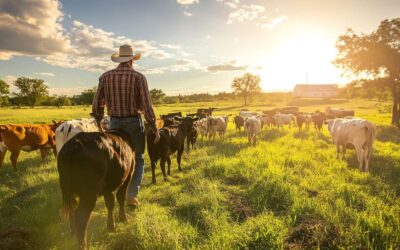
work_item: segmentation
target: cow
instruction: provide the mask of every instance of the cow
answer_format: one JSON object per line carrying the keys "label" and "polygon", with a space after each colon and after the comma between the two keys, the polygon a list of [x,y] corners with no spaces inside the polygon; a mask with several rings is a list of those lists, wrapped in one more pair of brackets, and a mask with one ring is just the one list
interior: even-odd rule
{"label": "cow", "polygon": [[304,113],[304,119],[307,132],[308,130],[309,132],[310,124],[311,124],[313,120],[311,115],[306,113],[305,115]]}
{"label": "cow", "polygon": [[202,140],[205,135],[207,138],[207,118],[202,118],[200,119],[199,120],[195,122],[198,133],[200,133]]}
{"label": "cow", "polygon": [[209,107],[208,109],[201,108],[197,110],[197,116],[201,118],[207,118],[208,116],[212,116],[213,111],[217,108],[213,108]]}
{"label": "cow", "polygon": [[192,126],[191,131],[188,133],[187,138],[187,150],[190,151],[190,144],[193,150],[194,149],[195,149],[196,144],[198,135],[197,124],[194,122]]}
{"label": "cow", "polygon": [[262,130],[264,126],[265,126],[269,128],[271,127],[275,124],[273,120],[274,120],[272,116],[270,115],[261,115],[263,116],[259,116],[259,118],[261,122],[261,128]]}
{"label": "cow", "polygon": [[185,139],[190,132],[193,127],[193,123],[200,118],[193,118],[189,116],[181,118],[177,116],[173,119],[178,121],[180,124],[173,127],[165,127],[159,130],[160,136],[160,141],[156,144],[154,143],[155,135],[146,124],[145,132],[147,137],[147,151],[151,162],[152,176],[152,183],[156,184],[155,172],[155,168],[158,161],[160,160],[160,164],[163,175],[165,180],[167,180],[167,176],[165,170],[165,164],[167,161],[168,167],[168,175],[170,175],[170,171],[171,161],[170,156],[176,152],[177,152],[177,158],[178,168],[181,172],[181,160],[182,154],[184,150],[184,145]]}
{"label": "cow", "polygon": [[369,170],[369,163],[375,138],[375,128],[374,124],[366,120],[362,119],[355,118],[351,119],[343,119],[340,118],[336,119],[331,119],[326,121],[327,125],[333,141],[336,145],[337,157],[339,160],[340,148],[341,146],[342,150],[342,156],[344,160],[345,158],[346,149],[351,145],[355,148],[357,157],[359,163],[359,167],[360,171],[363,171],[363,167],[365,162],[365,171],[368,172]]}
{"label": "cow", "polygon": [[305,121],[305,115],[302,114],[304,113],[297,113],[295,116],[297,126],[298,126],[299,131],[303,129],[302,128],[303,124],[307,121]]}
{"label": "cow", "polygon": [[135,161],[134,152],[129,143],[130,140],[129,135],[119,130],[110,130],[105,133],[99,132],[83,132],[78,134],[65,143],[58,154],[57,165],[63,205],[62,210],[62,214],[69,219],[72,234],[76,235],[80,249],[87,249],[87,227],[91,213],[94,208],[98,196],[103,195],[108,212],[107,228],[113,232],[115,229],[115,223],[113,214],[114,202],[114,196],[113,192],[117,191],[117,200],[119,204],[119,220],[126,221],[126,217],[124,205],[128,185],[131,180],[134,170]]}
{"label": "cow", "polygon": [[261,130],[261,122],[260,117],[252,116],[246,118],[244,127],[247,135],[249,144],[255,146],[257,141],[257,135]]}
{"label": "cow", "polygon": [[209,141],[211,138],[215,139],[215,136],[218,132],[220,136],[223,139],[226,132],[228,119],[228,116],[209,116],[211,117],[207,117],[207,133],[209,137]]}
{"label": "cow", "polygon": [[321,131],[323,125],[325,120],[326,120],[326,114],[317,110],[312,116],[312,121],[313,119],[314,126],[316,130]]}
{"label": "cow", "polygon": [[36,150],[40,150],[42,160],[44,160],[46,156],[46,150],[52,149],[55,156],[56,156],[55,136],[54,130],[59,124],[55,123],[50,125],[48,124],[20,124],[0,125],[0,135],[1,139],[0,144],[0,168],[2,165],[6,153],[8,149],[11,153],[10,159],[12,164],[15,171],[17,171],[17,160],[21,150],[23,151],[30,152]]}
{"label": "cow", "polygon": [[326,109],[327,119],[343,118],[347,116],[355,117],[354,116],[355,114],[354,110],[348,110],[341,108],[336,108],[329,107],[327,108]]}
{"label": "cow", "polygon": [[276,124],[278,128],[283,128],[283,125],[289,125],[289,128],[291,128],[292,121],[294,118],[295,117],[291,114],[276,114],[274,117],[276,121]]}
{"label": "cow", "polygon": [[239,113],[239,117],[240,116],[245,119],[245,118],[253,116],[257,116],[260,114],[256,112],[246,111],[240,111]]}
{"label": "cow", "polygon": [[236,127],[236,131],[237,129],[240,133],[241,131],[241,127],[245,126],[244,125],[244,119],[243,117],[239,115],[240,116],[235,116],[233,121]]}
{"label": "cow", "polygon": [[174,119],[175,116],[182,117],[182,112],[177,112],[173,113],[169,113],[166,115],[160,115],[160,116],[163,121],[163,127],[167,127],[176,125],[178,123]]}

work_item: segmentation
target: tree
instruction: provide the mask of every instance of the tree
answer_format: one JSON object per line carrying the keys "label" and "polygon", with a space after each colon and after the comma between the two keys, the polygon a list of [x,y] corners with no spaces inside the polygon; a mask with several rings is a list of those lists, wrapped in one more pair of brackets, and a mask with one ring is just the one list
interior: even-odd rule
{"label": "tree", "polygon": [[259,76],[253,75],[249,73],[247,73],[241,77],[238,77],[234,79],[231,87],[232,87],[234,93],[240,95],[242,95],[244,99],[245,105],[247,105],[249,100],[251,100],[252,96],[256,93],[257,93],[261,91],[260,82],[261,80]]}
{"label": "tree", "polygon": [[161,89],[153,89],[151,90],[150,91],[151,98],[153,102],[153,103],[158,104],[163,103],[164,101],[164,99],[166,95]]}
{"label": "tree", "polygon": [[367,84],[373,84],[376,88],[383,89],[389,89],[393,98],[392,115],[392,124],[396,125],[400,127],[400,18],[388,20],[382,21],[376,31],[369,34],[356,34],[352,29],[348,30],[346,34],[339,37],[336,46],[338,50],[338,55],[334,62],[338,67],[342,69],[344,75],[348,74],[357,77],[360,81],[362,87],[367,87]]}
{"label": "tree", "polygon": [[31,107],[34,107],[37,102],[42,98],[48,96],[48,86],[44,84],[44,80],[40,79],[34,79],[23,77],[19,77],[14,83],[15,86],[19,89],[19,93],[15,95],[20,97],[25,101],[23,102]]}
{"label": "tree", "polygon": [[59,96],[57,96],[53,102],[53,105],[59,107],[57,108],[61,108],[63,106],[69,106],[71,105],[71,101],[67,96],[63,95]]}
{"label": "tree", "polygon": [[7,96],[9,93],[9,85],[4,81],[0,79],[0,106],[4,104],[8,104],[8,96]]}
{"label": "tree", "polygon": [[87,89],[82,92],[80,93],[82,94],[76,95],[73,98],[73,101],[74,99],[76,104],[85,105],[91,105],[93,102],[93,100],[97,91],[97,87],[92,87],[94,88]]}

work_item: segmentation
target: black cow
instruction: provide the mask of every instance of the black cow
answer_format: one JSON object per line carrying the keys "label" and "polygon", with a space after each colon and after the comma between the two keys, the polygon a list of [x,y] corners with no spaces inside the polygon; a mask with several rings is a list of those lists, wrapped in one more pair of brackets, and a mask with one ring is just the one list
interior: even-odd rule
{"label": "black cow", "polygon": [[63,146],[58,155],[57,162],[63,205],[63,214],[70,219],[71,233],[76,235],[81,249],[87,249],[87,227],[91,213],[94,207],[98,196],[103,195],[108,212],[108,217],[107,226],[109,230],[115,230],[115,223],[113,215],[114,202],[114,196],[113,191],[117,190],[117,200],[119,204],[119,218],[122,222],[126,220],[126,216],[124,208],[124,203],[127,192],[127,188],[133,174],[135,162],[134,152],[128,144],[129,136],[122,132],[115,130],[111,130],[106,133],[96,132],[83,132],[78,134],[72,138]]}
{"label": "black cow", "polygon": [[163,127],[167,127],[176,125],[176,121],[174,119],[175,116],[181,117],[182,116],[182,112],[177,112],[173,113],[169,113],[166,115],[162,115],[160,116],[161,118],[164,122]]}
{"label": "black cow", "polygon": [[168,175],[170,175],[170,170],[171,160],[169,156],[177,152],[177,158],[178,168],[181,172],[181,157],[184,150],[184,145],[185,139],[190,132],[193,126],[194,121],[199,119],[188,116],[183,118],[181,117],[174,117],[174,120],[180,121],[180,124],[172,127],[165,127],[159,130],[160,134],[160,141],[156,144],[154,144],[155,135],[148,127],[146,128],[147,142],[147,149],[149,157],[151,161],[152,175],[152,183],[156,183],[155,172],[155,168],[158,161],[160,159],[160,164],[163,175],[165,180],[167,180],[165,169],[165,164],[167,161],[168,167]]}

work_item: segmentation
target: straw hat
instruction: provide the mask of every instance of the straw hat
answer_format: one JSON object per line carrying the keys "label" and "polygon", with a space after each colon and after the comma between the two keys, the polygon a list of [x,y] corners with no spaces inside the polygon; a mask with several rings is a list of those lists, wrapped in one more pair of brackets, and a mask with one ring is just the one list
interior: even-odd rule
{"label": "straw hat", "polygon": [[116,53],[111,56],[111,60],[114,62],[119,63],[127,62],[133,59],[134,60],[138,60],[141,58],[141,54],[139,53],[135,53],[137,54],[133,55],[133,51],[131,46],[129,45],[121,45],[119,49],[119,53]]}

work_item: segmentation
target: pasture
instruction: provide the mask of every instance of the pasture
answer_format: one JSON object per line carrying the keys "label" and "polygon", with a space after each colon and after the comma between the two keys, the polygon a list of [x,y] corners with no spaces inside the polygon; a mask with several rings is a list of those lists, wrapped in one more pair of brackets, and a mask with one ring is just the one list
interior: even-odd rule
{"label": "pasture", "polygon": [[[175,156],[172,160],[171,173],[168,183],[163,180],[159,166],[156,170],[157,184],[151,184],[151,171],[147,154],[145,175],[139,197],[141,204],[138,210],[128,210],[129,220],[126,224],[118,223],[116,232],[109,233],[106,228],[107,212],[102,198],[98,200],[88,228],[88,241],[91,249],[320,249],[398,249],[400,245],[400,130],[390,126],[390,104],[364,100],[319,102],[315,101],[275,104],[277,105],[298,104],[302,111],[324,110],[328,106],[354,108],[357,116],[370,120],[377,126],[377,138],[375,142],[369,173],[359,172],[354,150],[349,150],[345,161],[336,159],[336,151],[326,127],[319,133],[312,128],[308,131],[298,131],[297,126],[290,129],[264,128],[258,138],[257,147],[248,146],[245,134],[236,132],[231,117],[225,139],[212,141],[198,139],[197,149],[183,153],[182,172],[178,172]],[[68,221],[60,219],[61,198],[55,159],[51,155],[46,162],[42,163],[38,152],[22,153],[18,163],[19,172],[15,173],[9,161],[9,152],[0,171],[0,249],[76,249],[76,239],[70,237]],[[19,109],[0,109],[0,124],[11,123],[36,123],[54,120],[88,117],[91,107],[67,107],[60,109],[51,108]],[[242,107],[239,103],[222,101],[213,103],[198,103],[155,106],[156,115],[179,111],[190,113],[201,107],[217,107],[215,114],[237,114]],[[261,102],[245,108],[256,111],[273,108]]]}

